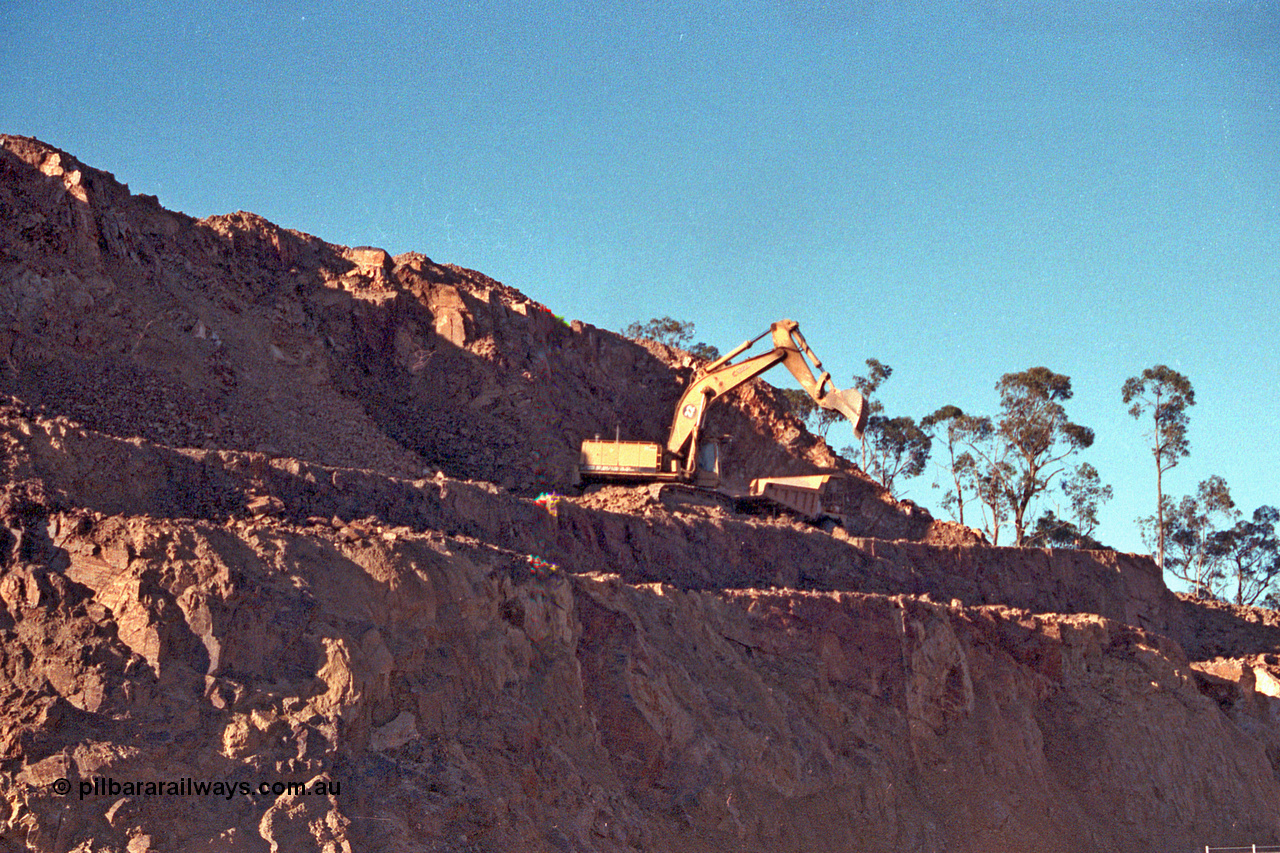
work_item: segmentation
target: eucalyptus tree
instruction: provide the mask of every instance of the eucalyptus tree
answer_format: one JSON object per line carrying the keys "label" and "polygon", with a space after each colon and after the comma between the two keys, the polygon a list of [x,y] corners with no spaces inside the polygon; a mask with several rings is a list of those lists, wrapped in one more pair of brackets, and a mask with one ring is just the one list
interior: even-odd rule
{"label": "eucalyptus tree", "polygon": [[1027,537],[1028,544],[1044,547],[1061,547],[1083,549],[1108,549],[1094,537],[1097,526],[1100,507],[1113,496],[1112,486],[1102,483],[1096,468],[1085,461],[1060,480],[1060,490],[1068,502],[1065,517],[1061,517],[1053,510],[1046,510],[1038,519]]}
{"label": "eucalyptus tree", "polygon": [[648,338],[671,347],[685,349],[693,355],[706,361],[712,361],[720,356],[718,348],[704,342],[692,342],[695,331],[695,324],[691,321],[678,320],[667,316],[650,319],[642,323],[638,321],[627,325],[622,331],[623,335],[630,338]]}
{"label": "eucalyptus tree", "polygon": [[685,348],[691,343],[695,332],[694,322],[675,319],[667,316],[650,319],[642,323],[638,321],[630,324],[622,330],[622,334],[631,338],[648,338],[672,347]]}
{"label": "eucalyptus tree", "polygon": [[1186,582],[1195,596],[1205,598],[1216,598],[1226,580],[1221,565],[1224,554],[1212,546],[1214,534],[1235,521],[1239,514],[1226,481],[1216,474],[1199,483],[1196,492],[1175,501],[1168,496],[1164,496],[1160,514],[1138,519],[1144,537],[1149,547],[1162,533],[1166,544],[1166,570],[1174,577]]}
{"label": "eucalyptus tree", "polygon": [[1149,413],[1151,428],[1146,434],[1156,465],[1156,550],[1157,564],[1164,570],[1165,555],[1163,474],[1177,465],[1180,460],[1189,455],[1190,448],[1187,434],[1189,419],[1186,409],[1195,403],[1194,390],[1187,377],[1163,364],[1159,364],[1125,381],[1121,390],[1124,403],[1131,404],[1129,412],[1136,420]]}
{"label": "eucalyptus tree", "polygon": [[809,424],[814,413],[818,407],[812,396],[806,390],[795,388],[779,389],[796,417],[805,424]]}
{"label": "eucalyptus tree", "polygon": [[1069,512],[1082,541],[1097,542],[1094,537],[1099,521],[1100,507],[1114,496],[1113,488],[1108,484],[1102,483],[1099,473],[1093,465],[1087,462],[1083,462],[1061,481],[1061,489],[1068,501]]}
{"label": "eucalyptus tree", "polygon": [[1210,556],[1220,558],[1229,568],[1235,584],[1234,602],[1238,605],[1254,605],[1271,587],[1273,582],[1280,573],[1280,543],[1277,539],[1277,523],[1280,519],[1280,512],[1272,506],[1262,506],[1255,510],[1250,520],[1240,520],[1231,528],[1214,532],[1208,537],[1206,549]]}
{"label": "eucalyptus tree", "polygon": [[[965,524],[964,511],[966,505],[975,495],[976,490],[973,486],[973,472],[978,462],[970,450],[965,449],[980,419],[967,415],[957,406],[948,404],[921,419],[920,428],[942,445],[946,452],[946,460],[939,465],[949,473],[952,484],[947,490],[941,503],[943,507],[952,513],[958,523]],[[991,425],[988,419],[986,423],[988,431]]]}
{"label": "eucalyptus tree", "polygon": [[870,417],[863,437],[868,438],[871,451],[870,468],[867,472],[877,479],[892,495],[896,496],[895,481],[900,477],[916,477],[925,470],[931,450],[932,440],[928,433],[921,429],[912,417],[906,416],[892,418],[877,415]]}
{"label": "eucalyptus tree", "polygon": [[968,448],[955,458],[953,470],[957,485],[957,502],[963,490],[970,491],[977,500],[985,532],[993,545],[998,545],[1001,530],[1008,521],[1011,509],[1007,485],[1014,477],[1014,466],[1008,461],[1009,449],[990,418],[985,416],[964,416],[955,420],[956,437]]}
{"label": "eucalyptus tree", "polygon": [[[869,370],[865,376],[854,375],[852,380],[855,387],[864,398],[867,411],[869,424],[870,418],[880,414],[884,409],[883,404],[873,396],[879,388],[892,374],[892,367],[874,358],[868,358],[865,362]],[[861,441],[862,463],[862,469],[867,472],[869,463],[868,440],[865,430]]]}
{"label": "eucalyptus tree", "polygon": [[[819,407],[809,392],[801,389],[779,389],[787,400],[791,410],[814,434],[826,438],[832,425],[846,419],[845,415],[837,410]],[[853,455],[854,451],[846,448],[840,452]]]}
{"label": "eucalyptus tree", "polygon": [[1094,442],[1093,430],[1069,420],[1063,404],[1073,396],[1070,378],[1044,367],[1033,367],[1021,372],[1004,374],[995,387],[1000,396],[1001,413],[995,424],[996,431],[1007,452],[1004,460],[1008,467],[1001,484],[1012,516],[1016,545],[1023,545],[1029,521],[1029,507],[1067,467],[1068,459]]}

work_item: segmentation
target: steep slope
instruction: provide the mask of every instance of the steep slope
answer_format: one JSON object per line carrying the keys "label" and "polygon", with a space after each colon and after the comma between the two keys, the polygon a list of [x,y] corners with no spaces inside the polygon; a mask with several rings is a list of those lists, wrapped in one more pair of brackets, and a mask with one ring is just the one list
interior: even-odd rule
{"label": "steep slope", "polygon": [[[623,429],[630,438],[664,439],[673,407],[693,363],[688,356],[653,343],[647,347],[585,324],[561,322],[544,307],[479,273],[437,264],[417,253],[392,258],[380,249],[338,247],[242,213],[199,221],[163,210],[152,197],[132,195],[113,178],[35,140],[3,136],[0,151],[0,258],[4,271],[0,302],[0,350],[6,366],[0,387],[51,414],[66,414],[101,432],[177,446],[231,448],[416,476],[426,467],[527,492],[566,484],[582,438]],[[726,467],[740,483],[765,473],[790,474],[849,467],[795,421],[772,387],[756,382],[716,409],[710,429],[732,437]]]}
{"label": "steep slope", "polygon": [[[531,493],[563,484],[582,434],[613,431],[612,414],[657,439],[686,370],[681,355],[559,319],[485,276],[411,256],[336,247],[244,214],[198,222],[170,212],[37,141],[4,136],[0,156],[0,309],[3,313],[0,491],[0,850],[357,850],[1140,851],[1280,841],[1280,621],[1269,611],[1206,605],[1171,595],[1145,556],[941,544],[955,533],[866,485],[860,535],[710,509],[674,512],[638,490],[618,489],[536,502]],[[717,430],[736,436],[730,464],[751,474],[849,467],[791,419],[763,382],[722,407]]]}

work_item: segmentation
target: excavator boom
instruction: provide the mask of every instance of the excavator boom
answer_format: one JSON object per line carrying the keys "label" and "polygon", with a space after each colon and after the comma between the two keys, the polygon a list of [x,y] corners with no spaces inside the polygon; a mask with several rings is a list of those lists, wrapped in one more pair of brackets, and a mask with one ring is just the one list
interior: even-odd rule
{"label": "excavator boom", "polygon": [[[676,408],[666,446],[642,442],[587,440],[582,445],[579,467],[580,476],[614,479],[665,481],[692,481],[699,485],[718,484],[718,447],[713,443],[699,442],[707,408],[713,400],[779,364],[785,365],[819,406],[841,412],[851,422],[856,437],[861,438],[868,414],[862,396],[856,390],[836,388],[793,320],[782,320],[772,324],[769,330],[743,343],[724,356],[706,365],[695,377],[683,394]],[[773,350],[737,362],[733,361],[766,335],[771,335]]]}
{"label": "excavator boom", "polygon": [[[851,423],[855,437],[861,440],[869,412],[865,406],[863,396],[854,389],[838,390],[816,355],[808,345],[795,322],[784,319],[771,327],[776,348],[785,348],[789,351],[785,365],[810,394],[819,406],[841,412]],[[806,356],[821,376],[815,380],[805,360]],[[786,343],[790,343],[793,347],[786,347]],[[781,339],[784,333],[786,340]]]}
{"label": "excavator boom", "polygon": [[[693,467],[698,445],[698,435],[704,422],[706,409],[711,401],[779,364],[785,365],[819,406],[841,412],[853,426],[855,437],[860,438],[866,425],[867,412],[861,394],[853,389],[841,390],[836,388],[793,320],[783,320],[773,323],[769,331],[740,345],[728,354],[709,364],[688,387],[677,405],[667,444],[667,451],[680,457],[686,469]],[[733,364],[732,360],[766,335],[771,333],[774,346],[772,351]],[[816,379],[809,365],[809,361],[820,373]]]}

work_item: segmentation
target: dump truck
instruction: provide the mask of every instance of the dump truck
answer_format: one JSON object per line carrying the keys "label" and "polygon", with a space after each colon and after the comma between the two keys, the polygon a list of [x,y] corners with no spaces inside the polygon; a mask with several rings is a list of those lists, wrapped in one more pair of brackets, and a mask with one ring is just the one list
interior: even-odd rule
{"label": "dump truck", "polygon": [[[786,367],[819,406],[840,412],[852,423],[855,436],[860,438],[869,412],[857,390],[838,390],[794,322],[786,319],[771,323],[771,328],[696,371],[677,404],[666,443],[627,440],[589,439],[582,442],[578,467],[579,482],[621,482],[682,484],[712,491],[720,486],[720,449],[717,441],[702,436],[708,408],[715,399],[781,363]],[[734,361],[767,335],[771,337],[772,351]]]}
{"label": "dump truck", "polygon": [[773,508],[780,506],[807,521],[825,526],[829,523],[845,524],[848,517],[857,513],[863,495],[856,485],[857,481],[845,474],[828,473],[824,474],[756,478],[751,481],[747,498],[739,501],[739,507],[755,508],[763,503]]}

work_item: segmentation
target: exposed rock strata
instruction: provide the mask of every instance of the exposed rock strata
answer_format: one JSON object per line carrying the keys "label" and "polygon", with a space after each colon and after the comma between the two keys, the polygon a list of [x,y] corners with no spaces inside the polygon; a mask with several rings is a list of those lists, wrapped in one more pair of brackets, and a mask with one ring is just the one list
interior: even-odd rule
{"label": "exposed rock strata", "polygon": [[[0,354],[7,362],[0,389],[105,433],[175,446],[244,450],[419,477],[425,467],[526,492],[567,484],[581,439],[622,429],[630,439],[663,440],[692,358],[658,344],[640,344],[580,322],[566,323],[520,293],[473,271],[438,264],[415,252],[392,258],[380,249],[337,247],[242,212],[198,221],[162,209],[149,197],[133,196],[113,178],[35,140],[5,136],[0,151],[0,212],[12,226],[0,229]],[[708,429],[731,438],[724,466],[739,486],[756,476],[850,467],[801,427],[773,388],[757,381],[716,406]]]}
{"label": "exposed rock strata", "polygon": [[[1208,605],[1169,594],[1147,557],[982,547],[866,485],[853,533],[711,510],[673,512],[638,489],[607,489],[539,506],[532,493],[561,483],[583,432],[612,432],[611,414],[656,439],[680,385],[682,354],[557,319],[527,298],[478,274],[411,256],[333,246],[242,213],[195,222],[36,141],[4,137],[0,160],[0,389],[10,395],[0,415],[0,850],[395,850],[1140,851],[1280,841],[1280,620],[1270,611]],[[722,408],[717,430],[736,436],[731,464],[750,475],[849,467],[797,424],[761,382]],[[100,792],[106,781],[336,784],[323,794],[146,795]]]}

